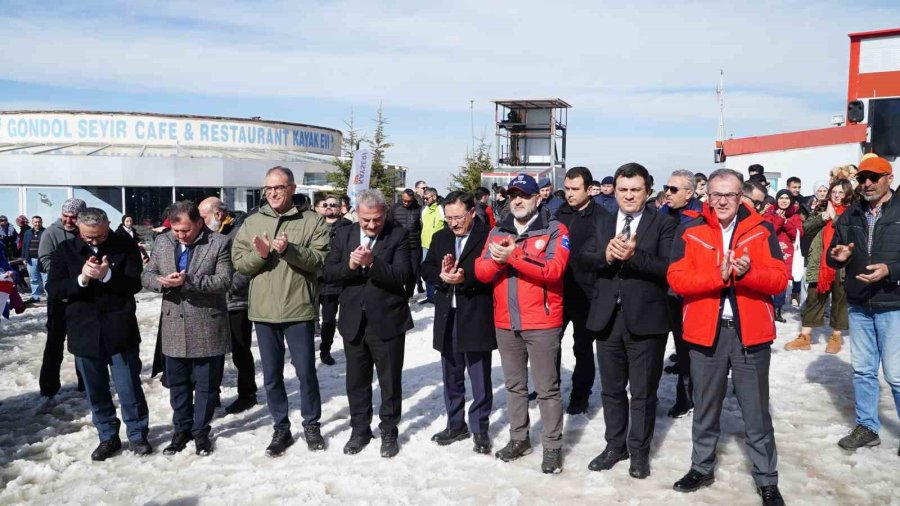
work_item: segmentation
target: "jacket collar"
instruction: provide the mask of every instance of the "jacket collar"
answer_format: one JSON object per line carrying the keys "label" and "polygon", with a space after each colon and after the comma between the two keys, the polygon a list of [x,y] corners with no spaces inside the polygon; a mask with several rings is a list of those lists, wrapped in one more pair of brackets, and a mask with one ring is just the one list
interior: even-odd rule
{"label": "jacket collar", "polygon": [[[741,200],[737,214],[737,223],[735,227],[735,235],[738,236],[753,228],[762,224],[763,220],[759,214]],[[703,208],[703,219],[708,225],[718,230],[720,226],[715,211],[708,203],[704,203]]]}
{"label": "jacket collar", "polygon": [[[549,222],[547,216],[538,209],[536,211],[536,219],[534,219],[522,235],[524,236],[537,235],[544,233],[549,226]],[[505,217],[505,219],[498,223],[498,227],[504,231],[512,234],[518,237],[519,233],[515,224],[515,218],[511,212]]]}
{"label": "jacket collar", "polygon": [[558,213],[565,214],[577,215],[583,217],[590,216],[593,214],[595,206],[597,205],[593,198],[588,198],[588,205],[584,209],[580,210],[576,210],[566,203],[560,206]]}

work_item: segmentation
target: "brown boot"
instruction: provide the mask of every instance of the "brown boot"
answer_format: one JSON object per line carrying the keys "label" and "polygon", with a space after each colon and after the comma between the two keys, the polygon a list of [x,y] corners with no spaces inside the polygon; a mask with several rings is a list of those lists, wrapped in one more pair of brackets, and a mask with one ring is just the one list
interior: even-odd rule
{"label": "brown boot", "polygon": [[842,347],[842,337],[840,332],[833,332],[832,336],[828,340],[826,347],[825,352],[831,354],[836,354],[840,352]]}
{"label": "brown boot", "polygon": [[806,334],[801,333],[797,338],[789,342],[785,346],[785,350],[789,351],[800,350],[810,350],[811,346],[810,345],[811,336]]}

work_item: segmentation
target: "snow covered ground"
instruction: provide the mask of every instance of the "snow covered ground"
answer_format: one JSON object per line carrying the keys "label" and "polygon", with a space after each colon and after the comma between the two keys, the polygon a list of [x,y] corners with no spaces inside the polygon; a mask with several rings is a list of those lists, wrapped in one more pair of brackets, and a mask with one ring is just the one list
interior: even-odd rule
{"label": "snow covered ground", "polygon": [[[511,464],[471,452],[471,440],[439,448],[429,438],[445,426],[438,354],[431,349],[432,307],[414,307],[416,329],[408,335],[404,380],[404,412],[400,430],[401,453],[391,461],[380,457],[378,439],[358,456],[343,456],[342,447],[349,436],[349,418],[344,382],[344,359],[338,339],[335,367],[318,366],[323,405],[323,433],[330,444],[326,452],[310,454],[301,440],[278,460],[263,455],[271,435],[271,420],[263,404],[241,415],[227,416],[220,410],[212,425],[216,452],[210,457],[196,457],[191,448],[173,457],[162,456],[161,449],[171,436],[169,393],[156,380],[144,379],[144,389],[150,406],[151,440],[158,453],[143,459],[126,452],[103,463],[93,463],[88,456],[98,442],[85,399],[76,391],[73,358],[67,353],[62,367],[64,389],[50,402],[39,397],[37,380],[45,337],[43,309],[33,309],[0,326],[0,504],[367,504],[572,504],[582,501],[635,504],[758,504],[743,443],[743,427],[736,399],[730,394],[725,403],[716,484],[689,496],[672,491],[671,485],[689,469],[691,418],[673,420],[664,416],[674,399],[674,377],[663,376],[651,459],[652,475],[642,482],[628,477],[626,461],[607,473],[589,472],[587,463],[604,448],[604,426],[596,383],[589,413],[565,419],[565,470],[558,476],[540,474],[540,415],[532,402],[532,440],[538,451]],[[885,384],[881,384],[882,446],[850,454],[835,445],[855,421],[848,346],[837,357],[824,354],[824,329],[811,352],[783,352],[782,345],[797,332],[797,311],[788,309],[772,356],[771,397],[778,449],[781,489],[789,504],[900,504],[900,459],[897,455],[900,424]],[[156,295],[140,294],[138,308],[144,342],[141,349],[145,374],[150,370],[160,300]],[[507,423],[499,355],[494,356],[495,409],[490,430],[496,449],[508,442]],[[563,397],[567,400],[573,363],[570,334],[564,341]],[[227,403],[236,395],[234,366],[227,360],[222,402]],[[295,434],[301,429],[296,378],[288,381]],[[256,381],[262,387],[261,368]]]}

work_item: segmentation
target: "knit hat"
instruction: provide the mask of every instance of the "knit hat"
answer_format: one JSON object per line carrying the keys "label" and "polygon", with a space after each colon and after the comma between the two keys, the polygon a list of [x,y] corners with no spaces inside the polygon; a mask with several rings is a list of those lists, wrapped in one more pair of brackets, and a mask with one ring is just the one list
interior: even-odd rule
{"label": "knit hat", "polygon": [[611,176],[607,176],[602,179],[601,184],[602,185],[610,184],[611,185],[615,184],[615,179]]}
{"label": "knit hat", "polygon": [[81,199],[76,198],[72,198],[65,201],[62,205],[61,214],[77,214],[86,209],[86,203]]}

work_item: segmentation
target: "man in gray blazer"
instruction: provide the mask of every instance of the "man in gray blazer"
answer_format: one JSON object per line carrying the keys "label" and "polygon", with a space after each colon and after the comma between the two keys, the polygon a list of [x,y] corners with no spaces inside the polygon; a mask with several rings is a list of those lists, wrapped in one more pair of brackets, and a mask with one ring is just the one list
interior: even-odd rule
{"label": "man in gray blazer", "polygon": [[231,343],[226,298],[233,274],[230,251],[231,242],[227,237],[207,229],[194,202],[186,201],[171,204],[168,215],[172,229],[156,238],[149,263],[141,276],[144,288],[163,294],[161,310],[161,337],[175,430],[171,443],[162,453],[170,455],[182,451],[190,440],[194,439],[197,455],[209,455],[213,449],[209,436],[211,420],[218,402],[218,394],[223,372],[225,354],[229,352]]}

